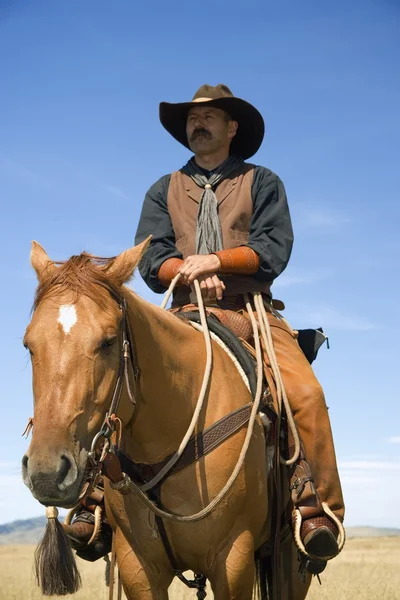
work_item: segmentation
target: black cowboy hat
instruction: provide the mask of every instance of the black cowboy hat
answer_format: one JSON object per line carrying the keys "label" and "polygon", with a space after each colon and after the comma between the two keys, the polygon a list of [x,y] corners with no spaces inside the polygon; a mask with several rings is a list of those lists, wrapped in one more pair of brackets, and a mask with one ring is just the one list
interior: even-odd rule
{"label": "black cowboy hat", "polygon": [[231,143],[230,153],[246,159],[255,154],[261,145],[264,135],[265,127],[263,117],[254,106],[242,99],[235,97],[227,86],[219,83],[216,87],[205,84],[198,89],[191,102],[177,103],[161,102],[159,112],[160,120],[165,129],[178,141],[189,149],[189,145],[186,133],[186,124],[189,111],[193,106],[212,106],[225,111],[234,120],[239,124],[237,132]]}

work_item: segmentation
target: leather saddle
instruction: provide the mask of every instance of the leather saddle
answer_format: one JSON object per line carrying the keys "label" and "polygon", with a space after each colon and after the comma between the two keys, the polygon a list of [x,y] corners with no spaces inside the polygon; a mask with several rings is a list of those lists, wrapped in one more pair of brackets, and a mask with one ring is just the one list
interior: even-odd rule
{"label": "leather saddle", "polygon": [[[251,323],[242,315],[233,311],[223,310],[211,307],[207,307],[206,312],[209,330],[219,337],[236,358],[244,371],[249,382],[250,390],[254,398],[257,385],[255,363],[253,357],[242,343],[242,339],[249,344],[252,339],[252,332]],[[189,310],[184,309],[174,313],[178,318],[199,323],[201,322],[200,315],[195,305],[189,305]],[[230,313],[228,315],[223,313]]]}
{"label": "leather saddle", "polygon": [[[248,356],[253,367],[252,372],[255,369],[253,357],[246,348],[246,346],[254,347],[253,330],[250,320],[240,312],[232,310],[206,306],[207,321],[211,330],[222,339],[238,359],[248,378],[250,377],[246,369],[248,361],[243,357]],[[325,341],[329,350],[329,340],[321,327],[317,329],[309,329],[297,330],[298,334],[297,339],[300,347],[310,364],[316,359],[319,349]],[[171,312],[181,318],[185,318],[200,323],[200,316],[197,305],[190,304],[178,309],[172,309]],[[273,301],[274,308],[277,302],[283,305],[280,301]]]}

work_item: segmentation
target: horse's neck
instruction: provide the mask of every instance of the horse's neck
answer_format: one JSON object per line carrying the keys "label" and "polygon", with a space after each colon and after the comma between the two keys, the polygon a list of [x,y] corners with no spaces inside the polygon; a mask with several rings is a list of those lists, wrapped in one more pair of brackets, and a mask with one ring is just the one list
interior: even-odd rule
{"label": "horse's neck", "polygon": [[129,450],[135,460],[146,462],[155,462],[175,451],[186,431],[191,418],[201,385],[205,362],[204,342],[198,334],[186,324],[167,312],[147,302],[130,292],[127,296],[129,322],[137,361],[140,371],[135,412],[130,431]]}

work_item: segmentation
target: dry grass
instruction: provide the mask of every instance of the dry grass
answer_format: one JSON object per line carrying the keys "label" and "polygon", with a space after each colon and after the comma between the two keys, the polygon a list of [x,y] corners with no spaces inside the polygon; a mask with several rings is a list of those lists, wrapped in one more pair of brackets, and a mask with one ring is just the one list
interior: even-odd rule
{"label": "dry grass", "polygon": [[[349,539],[341,555],[331,563],[322,578],[322,587],[315,579],[306,600],[400,600],[400,538],[386,538]],[[32,564],[33,546],[0,546],[0,600],[38,600],[43,598],[37,589],[32,577]],[[104,562],[101,560],[93,564],[81,561],[79,566],[83,577],[83,589],[76,594],[65,598],[79,600],[107,600],[108,592],[104,584]],[[170,590],[170,599],[175,600],[195,600],[196,596],[194,591],[186,589],[179,581],[175,581]],[[211,592],[207,598],[212,598]]]}

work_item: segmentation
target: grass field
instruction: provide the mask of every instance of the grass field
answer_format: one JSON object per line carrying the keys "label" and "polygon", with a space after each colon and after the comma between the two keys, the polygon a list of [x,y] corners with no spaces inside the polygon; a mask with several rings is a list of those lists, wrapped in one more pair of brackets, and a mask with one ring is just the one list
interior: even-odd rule
{"label": "grass field", "polygon": [[[388,537],[384,538],[349,539],[342,554],[329,565],[322,577],[322,587],[315,579],[306,600],[400,600],[400,537]],[[5,546],[0,546],[0,600],[38,600],[44,598],[37,589],[32,577],[32,559],[34,547],[30,546]],[[81,600],[108,600],[108,590],[104,584],[104,562],[100,560],[93,564],[80,561],[79,566],[83,580],[83,587],[77,594],[63,598]],[[195,600],[196,592],[188,589],[178,581],[174,582],[170,589],[170,599],[175,600]],[[207,600],[213,597],[210,591]]]}

